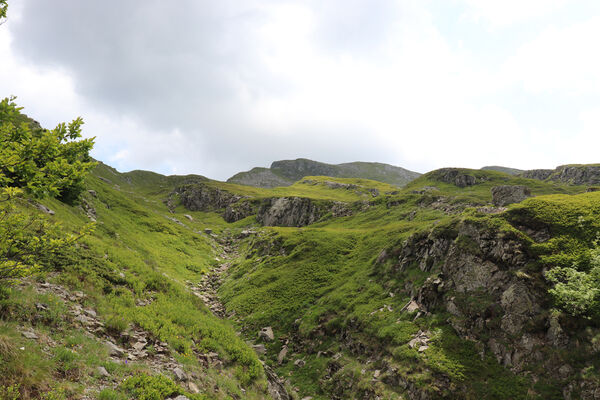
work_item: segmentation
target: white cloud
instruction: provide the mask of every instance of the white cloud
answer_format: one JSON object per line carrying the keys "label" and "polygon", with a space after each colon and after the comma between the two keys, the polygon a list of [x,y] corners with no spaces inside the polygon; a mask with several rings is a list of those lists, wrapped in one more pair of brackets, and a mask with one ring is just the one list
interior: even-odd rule
{"label": "white cloud", "polygon": [[[589,140],[591,132],[598,127],[590,112],[576,111],[572,126],[583,126],[581,133],[540,126],[520,99],[521,95],[549,95],[549,100],[599,95],[600,57],[593,51],[594,39],[600,36],[600,19],[593,17],[559,27],[547,26],[504,58],[492,48],[474,52],[467,42],[462,48],[452,47],[453,37],[439,29],[430,3],[418,1],[382,2],[375,7],[357,0],[325,6],[318,2],[245,3],[243,10],[231,2],[209,8],[187,1],[185,11],[160,3],[161,10],[114,22],[114,35],[96,20],[95,12],[77,16],[77,26],[57,10],[59,1],[41,14],[42,0],[27,0],[23,18],[38,18],[16,30],[0,28],[0,88],[18,95],[27,112],[47,126],[82,114],[86,122],[85,133],[98,137],[94,154],[121,169],[144,168],[166,173],[199,173],[222,180],[241,170],[283,158],[306,157],[328,162],[361,160],[387,162],[421,171],[450,165],[473,167],[496,164],[525,168],[550,167],[566,161],[565,150],[578,154],[571,136]],[[566,6],[565,1],[512,1],[501,2],[464,0],[468,8],[463,18],[479,21],[480,33],[538,19],[536,10],[549,15]],[[45,37],[43,23],[55,23],[51,13],[57,13],[63,27]],[[129,0],[124,6],[133,11],[138,3]],[[10,47],[10,32],[17,36],[16,46]],[[487,58],[500,58],[499,64],[482,62]],[[79,28],[86,35],[73,35]]]}
{"label": "white cloud", "polygon": [[600,17],[593,17],[585,21],[562,28],[551,27],[543,31],[533,40],[522,45],[504,64],[502,70],[505,80],[522,85],[525,90],[536,93],[548,93],[554,91],[563,91],[568,95],[575,95],[600,92],[600,52],[597,51],[600,34]]}
{"label": "white cloud", "polygon": [[497,29],[512,25],[516,23],[521,23],[548,15],[559,10],[567,4],[568,0],[460,0],[468,6],[463,17],[478,22],[488,25],[488,29]]}

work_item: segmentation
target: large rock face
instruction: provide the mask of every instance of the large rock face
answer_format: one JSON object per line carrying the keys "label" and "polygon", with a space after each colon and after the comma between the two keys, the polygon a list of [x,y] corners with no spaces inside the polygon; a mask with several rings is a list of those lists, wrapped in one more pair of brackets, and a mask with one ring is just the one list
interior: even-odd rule
{"label": "large rock face", "polygon": [[528,170],[521,173],[521,176],[525,178],[531,179],[544,180],[548,179],[552,174],[555,170],[547,169],[535,169],[533,170]]}
{"label": "large rock face", "polygon": [[229,205],[234,203],[241,199],[242,197],[214,187],[203,184],[193,184],[191,185],[184,185],[177,188],[174,193],[178,195],[184,207],[192,211],[211,211],[225,208]]}
{"label": "large rock face", "polygon": [[291,226],[299,227],[308,225],[315,222],[324,214],[324,210],[308,198],[290,197],[284,197],[282,198],[272,198],[265,201],[258,210],[257,219],[262,225],[269,226]]}
{"label": "large rock face", "polygon": [[566,165],[560,166],[553,170],[547,169],[540,169],[524,171],[521,176],[525,178],[544,180],[548,179],[553,181],[576,185],[595,185],[600,184],[600,165],[594,164],[582,165]]}
{"label": "large rock face", "polygon": [[441,181],[446,183],[453,184],[457,186],[462,188],[474,185],[478,183],[483,182],[484,178],[479,178],[465,171],[458,168],[444,168],[431,172],[430,175],[433,179]]}
{"label": "large rock face", "polygon": [[241,172],[228,179],[228,182],[260,187],[288,186],[306,176],[325,176],[349,178],[358,178],[369,179],[387,183],[397,186],[402,186],[421,175],[421,174],[403,168],[381,163],[358,162],[339,164],[328,164],[305,159],[297,159],[295,160],[283,160],[273,162],[270,168],[255,168],[246,172]]}
{"label": "large rock face", "polygon": [[[413,265],[432,274],[421,287],[413,293],[413,298],[422,311],[444,310],[453,316],[448,320],[460,336],[479,343],[484,353],[491,352],[501,364],[518,373],[527,369],[529,365],[542,365],[547,374],[559,376],[566,361],[560,359],[556,348],[569,345],[570,339],[565,335],[557,318],[542,312],[549,302],[547,287],[532,282],[544,282],[541,270],[534,275],[518,273],[530,265],[535,256],[528,254],[527,244],[515,234],[498,232],[467,222],[463,222],[450,232],[412,235],[400,248],[386,250],[387,257],[397,257],[396,269],[400,271]],[[555,354],[550,358],[545,358],[544,354]]]}
{"label": "large rock face", "polygon": [[503,185],[501,186],[496,186],[491,189],[492,195],[492,201],[494,205],[502,207],[511,204],[520,202],[531,196],[530,188],[522,185]]}
{"label": "large rock face", "polygon": [[593,185],[600,184],[600,165],[566,165],[557,167],[553,174],[550,177],[551,180],[576,185]]}

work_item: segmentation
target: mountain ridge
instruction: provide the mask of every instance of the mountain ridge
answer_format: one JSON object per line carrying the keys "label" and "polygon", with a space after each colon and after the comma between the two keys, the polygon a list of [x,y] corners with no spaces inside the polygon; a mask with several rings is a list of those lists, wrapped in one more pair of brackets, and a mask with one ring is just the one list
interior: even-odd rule
{"label": "mountain ridge", "polygon": [[394,185],[400,187],[421,175],[420,173],[408,170],[404,168],[382,163],[372,162],[353,162],[337,164],[330,164],[303,158],[292,160],[284,160],[274,161],[269,168],[256,167],[248,171],[239,172],[228,179],[227,182],[265,188],[270,188],[280,186],[289,186],[306,176],[327,176],[345,178],[358,178],[374,180]]}

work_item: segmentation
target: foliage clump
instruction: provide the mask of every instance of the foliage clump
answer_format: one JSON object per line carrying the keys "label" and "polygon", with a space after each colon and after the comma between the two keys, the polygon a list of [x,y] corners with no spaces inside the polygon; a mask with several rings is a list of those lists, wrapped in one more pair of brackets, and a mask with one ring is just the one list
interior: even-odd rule
{"label": "foliage clump", "polygon": [[[69,124],[60,124],[52,131],[41,129],[23,115],[11,96],[0,101],[0,289],[13,280],[30,274],[45,263],[49,262],[55,252],[72,244],[81,234],[66,234],[58,226],[35,214],[22,212],[28,204],[21,199],[25,193],[36,198],[56,197],[64,201],[73,202],[83,190],[83,181],[88,172],[95,164],[88,155],[93,145],[93,139],[76,140],[81,137],[82,119],[78,118]],[[86,227],[81,233],[90,229]]]}

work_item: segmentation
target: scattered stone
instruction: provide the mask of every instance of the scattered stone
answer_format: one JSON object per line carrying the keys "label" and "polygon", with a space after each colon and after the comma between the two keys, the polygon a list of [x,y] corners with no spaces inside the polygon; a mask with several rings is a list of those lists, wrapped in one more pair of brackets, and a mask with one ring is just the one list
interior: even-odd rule
{"label": "scattered stone", "polygon": [[192,382],[190,382],[188,383],[188,387],[189,391],[193,394],[197,394],[200,393],[200,390],[196,384]]}
{"label": "scattered stone", "polygon": [[411,300],[403,307],[403,311],[404,310],[411,313],[419,310],[420,308],[418,304],[418,303],[413,300]]}
{"label": "scattered stone", "polygon": [[97,369],[96,368],[98,374],[102,377],[110,377],[110,375],[106,369],[102,366],[98,366]]}
{"label": "scattered stone", "polygon": [[38,337],[34,332],[29,331],[26,331],[22,332],[22,334],[25,338],[34,340],[39,338]]}
{"label": "scattered stone", "polygon": [[36,203],[36,207],[43,212],[49,215],[55,215],[55,212],[47,207],[43,205],[38,203],[37,205]]}
{"label": "scattered stone", "polygon": [[269,342],[274,340],[274,334],[272,328],[269,326],[261,329],[258,336],[264,340]]}
{"label": "scattered stone", "polygon": [[186,373],[179,367],[178,367],[174,369],[173,372],[175,376],[176,380],[181,381],[187,381],[188,379],[188,377]]}
{"label": "scattered stone", "polygon": [[97,197],[97,192],[94,190],[90,190],[92,189],[88,190],[88,193],[94,197]]}
{"label": "scattered stone", "polygon": [[188,219],[189,221],[193,221],[193,217],[192,216],[188,214],[184,214],[184,217]]}
{"label": "scattered stone", "polygon": [[136,342],[133,346],[134,349],[138,351],[139,351],[143,350],[146,346],[148,344],[144,341],[139,341],[141,342]]}
{"label": "scattered stone", "polygon": [[264,344],[260,344],[256,345],[252,345],[252,347],[257,354],[262,355],[266,354],[267,350]]}
{"label": "scattered stone", "polygon": [[122,357],[123,356],[125,351],[120,347],[116,345],[111,342],[107,342],[107,346],[109,347],[109,352],[110,356],[118,357]]}
{"label": "scattered stone", "polygon": [[294,362],[294,364],[295,366],[300,368],[304,366],[306,364],[304,360],[300,359],[299,359]]}
{"label": "scattered stone", "polygon": [[48,306],[46,304],[40,303],[36,303],[36,309],[40,311],[47,310],[48,310]]}
{"label": "scattered stone", "polygon": [[380,370],[375,370],[373,374],[373,378],[377,379],[380,376],[381,372]]}
{"label": "scattered stone", "polygon": [[286,345],[284,345],[278,355],[278,363],[279,365],[283,364],[283,363],[288,352],[288,346]]}
{"label": "scattered stone", "polygon": [[173,398],[173,400],[189,400],[186,396],[182,395],[178,395],[177,397]]}
{"label": "scattered stone", "polygon": [[427,345],[423,345],[418,348],[418,352],[423,352],[428,349],[428,346]]}
{"label": "scattered stone", "polygon": [[97,316],[96,312],[92,309],[85,309],[84,312],[89,316],[93,318],[96,318]]}
{"label": "scattered stone", "polygon": [[209,235],[213,233],[212,229],[206,228],[204,229],[204,233],[205,233]]}

